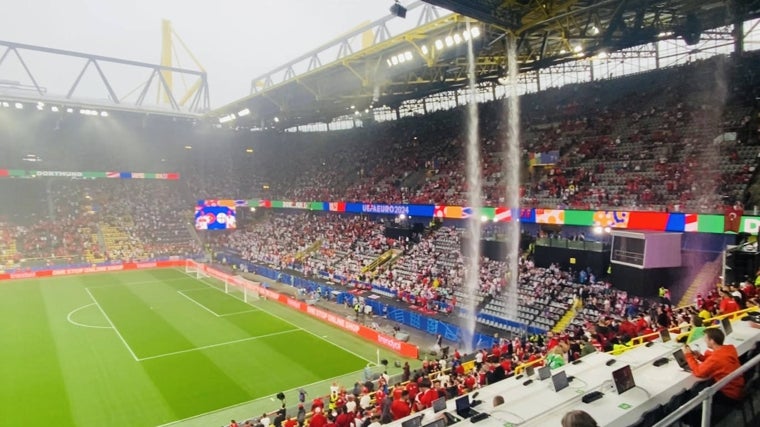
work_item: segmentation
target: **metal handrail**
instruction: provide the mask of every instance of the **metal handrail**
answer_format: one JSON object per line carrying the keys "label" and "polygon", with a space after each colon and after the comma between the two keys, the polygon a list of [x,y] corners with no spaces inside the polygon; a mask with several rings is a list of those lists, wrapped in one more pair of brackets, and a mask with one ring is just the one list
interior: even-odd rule
{"label": "metal handrail", "polygon": [[760,354],[758,354],[730,374],[713,385],[702,390],[699,394],[665,417],[656,423],[653,427],[666,427],[677,421],[687,414],[687,413],[701,404],[702,406],[702,414],[701,427],[710,427],[712,397],[731,381],[753,368],[760,362]]}

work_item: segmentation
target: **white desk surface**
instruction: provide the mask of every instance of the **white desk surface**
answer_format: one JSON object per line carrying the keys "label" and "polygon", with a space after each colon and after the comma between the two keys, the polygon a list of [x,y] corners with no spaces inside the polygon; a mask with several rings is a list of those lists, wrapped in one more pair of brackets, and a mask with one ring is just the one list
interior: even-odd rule
{"label": "white desk surface", "polygon": [[[474,410],[490,413],[490,417],[476,423],[478,427],[533,426],[560,426],[562,417],[567,411],[579,409],[586,411],[602,426],[621,427],[633,424],[648,410],[669,401],[671,397],[683,390],[690,388],[699,380],[679,367],[671,355],[683,345],[674,341],[663,343],[658,340],[649,347],[642,346],[617,356],[601,353],[593,353],[583,358],[581,363],[568,365],[552,371],[552,375],[564,369],[568,376],[575,377],[566,389],[557,392],[553,391],[551,379],[540,381],[534,378],[532,384],[523,385],[527,378],[516,379],[512,377],[478,390],[476,399],[483,401]],[[747,353],[760,339],[760,330],[751,328],[744,321],[734,321],[734,333],[726,338],[726,343],[736,346],[739,354]],[[614,389],[611,372],[626,365],[631,366],[637,387],[619,396]],[[592,391],[603,391],[604,397],[589,404],[582,403],[581,396]],[[427,409],[422,420],[423,426],[443,416]],[[492,404],[492,398],[500,394],[506,402],[495,409]],[[669,358],[669,363],[656,368],[651,362],[662,357]],[[456,416],[454,399],[449,399],[446,411]],[[690,345],[703,352],[707,347],[702,339]],[[415,413],[406,418],[393,422],[390,426],[400,426],[402,422],[421,413]],[[469,419],[458,422],[457,426],[466,427],[473,424]],[[617,359],[613,365],[606,366],[606,361]],[[474,392],[469,395],[473,401]]]}

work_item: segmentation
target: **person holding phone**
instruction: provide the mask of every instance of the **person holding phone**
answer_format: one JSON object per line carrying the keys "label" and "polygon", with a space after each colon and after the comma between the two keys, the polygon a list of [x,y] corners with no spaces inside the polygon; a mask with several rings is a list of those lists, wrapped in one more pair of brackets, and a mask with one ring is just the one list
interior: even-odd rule
{"label": "person holding phone", "polygon": [[[684,354],[694,376],[704,379],[710,379],[717,382],[724,378],[740,367],[740,362],[736,348],[732,345],[724,345],[725,334],[719,329],[711,328],[704,331],[704,337],[706,345],[710,352],[700,353],[692,349],[688,344],[684,345]],[[712,419],[720,419],[733,409],[742,399],[744,380],[743,376],[738,376],[721,389],[713,398],[712,413]],[[697,409],[687,417],[689,424],[694,425],[694,420],[698,426],[701,417],[701,409]]]}

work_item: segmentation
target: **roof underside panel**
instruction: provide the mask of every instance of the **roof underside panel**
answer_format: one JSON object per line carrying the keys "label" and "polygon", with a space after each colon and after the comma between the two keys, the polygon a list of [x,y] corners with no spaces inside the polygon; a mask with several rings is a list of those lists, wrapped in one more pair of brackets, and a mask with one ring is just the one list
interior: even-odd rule
{"label": "roof underside panel", "polygon": [[[476,60],[476,71],[479,81],[492,81],[503,75],[507,65],[505,55],[507,37],[514,37],[518,44],[518,61],[522,71],[539,69],[605,52],[610,52],[652,42],[663,38],[698,37],[702,31],[732,24],[760,16],[760,0],[424,0],[428,4],[438,6],[425,9],[429,19],[420,22],[416,28],[395,36],[388,35],[383,29],[390,18],[384,18],[381,25],[368,26],[373,32],[374,44],[359,50],[346,49],[339,59],[319,65],[300,75],[286,74],[287,78],[275,83],[268,75],[254,82],[253,94],[211,113],[211,117],[221,117],[248,108],[252,113],[240,120],[255,125],[279,116],[282,127],[330,120],[358,110],[385,105],[396,108],[402,101],[464,86],[467,76],[466,39],[472,37]],[[439,8],[446,8],[456,13],[451,14]]]}

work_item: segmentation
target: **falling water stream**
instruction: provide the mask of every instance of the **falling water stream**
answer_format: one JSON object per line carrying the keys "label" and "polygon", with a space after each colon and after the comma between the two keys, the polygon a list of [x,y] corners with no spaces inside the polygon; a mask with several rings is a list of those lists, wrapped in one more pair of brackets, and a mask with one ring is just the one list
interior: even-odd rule
{"label": "falling water stream", "polygon": [[505,317],[517,320],[517,292],[520,234],[519,214],[520,164],[520,110],[518,86],[518,79],[519,65],[517,61],[516,46],[516,37],[512,34],[508,34],[507,39],[508,80],[507,87],[507,106],[508,114],[507,118],[508,130],[507,134],[504,160],[506,183],[506,206],[512,211],[512,219],[507,225],[507,250],[508,272],[506,288],[502,290],[502,298],[506,305]]}
{"label": "falling water stream", "polygon": [[[462,330],[462,337],[465,351],[469,352],[473,350],[474,342],[476,298],[480,283],[480,270],[479,266],[480,256],[481,221],[480,214],[482,180],[481,175],[478,107],[477,103],[476,92],[475,64],[472,39],[470,37],[467,41],[468,57],[468,75],[469,79],[466,154],[466,172],[467,202],[471,210],[466,229],[465,268],[465,275],[464,280],[466,297],[463,302],[465,314]],[[471,24],[467,23],[468,34]]]}

